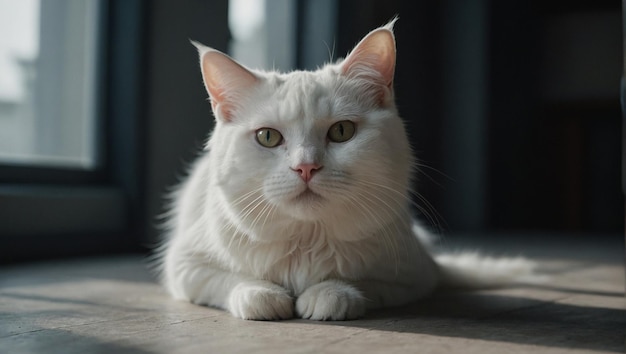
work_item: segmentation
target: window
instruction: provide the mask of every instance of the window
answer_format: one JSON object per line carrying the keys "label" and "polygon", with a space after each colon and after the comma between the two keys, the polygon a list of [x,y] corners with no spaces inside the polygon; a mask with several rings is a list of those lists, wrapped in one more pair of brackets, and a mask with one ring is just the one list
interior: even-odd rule
{"label": "window", "polygon": [[100,56],[98,44],[100,6],[98,1],[78,1],[0,0],[0,71],[7,74],[0,76],[0,162],[11,164],[72,167],[91,170],[98,164],[97,153],[96,118],[97,60]]}
{"label": "window", "polygon": [[229,0],[229,24],[232,35],[230,47],[230,53],[235,59],[252,68],[267,69],[274,69],[285,72],[295,69],[314,69],[333,59],[336,23],[337,5],[334,0],[307,0],[303,1],[287,0]]}
{"label": "window", "polygon": [[134,45],[140,41],[143,1],[104,0],[0,0],[0,102],[0,263],[23,259],[82,254],[123,249],[131,243],[127,237],[132,232],[131,211],[137,209],[138,156],[136,123],[138,119],[140,47]]}
{"label": "window", "polygon": [[296,2],[289,0],[276,0],[272,1],[260,0],[229,0],[229,26],[231,30],[232,37],[229,50],[232,57],[251,68],[264,69],[274,69],[284,71],[289,71],[294,69],[296,65],[295,37],[296,19]]}

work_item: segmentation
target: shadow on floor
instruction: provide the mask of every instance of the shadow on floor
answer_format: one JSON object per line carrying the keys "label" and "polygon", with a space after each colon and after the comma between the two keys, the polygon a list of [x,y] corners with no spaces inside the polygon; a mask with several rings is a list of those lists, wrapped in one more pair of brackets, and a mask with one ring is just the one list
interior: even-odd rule
{"label": "shadow on floor", "polygon": [[615,352],[624,352],[626,328],[626,310],[600,307],[584,307],[548,301],[541,301],[518,297],[477,294],[463,294],[427,300],[416,304],[401,308],[372,312],[363,320],[344,322],[323,322],[324,325],[346,326],[386,331],[425,334],[447,337],[456,337],[571,349],[601,350]]}
{"label": "shadow on floor", "polygon": [[[16,352],[27,353],[62,353],[66,354],[77,353],[94,353],[94,348],[97,348],[96,353],[133,354],[147,354],[152,352],[138,347],[123,343],[123,340],[116,343],[105,342],[93,337],[82,335],[74,332],[70,329],[42,329],[40,330],[34,330],[29,333],[15,335],[15,343],[10,343],[11,336],[3,338],[4,343]],[[32,336],[30,339],[29,334]]]}

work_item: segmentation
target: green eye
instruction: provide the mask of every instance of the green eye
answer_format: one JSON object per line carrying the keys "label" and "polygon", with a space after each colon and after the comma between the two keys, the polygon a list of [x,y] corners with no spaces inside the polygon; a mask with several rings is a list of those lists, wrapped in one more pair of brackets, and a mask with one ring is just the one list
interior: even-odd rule
{"label": "green eye", "polygon": [[355,133],[356,128],[354,123],[346,120],[347,121],[341,121],[334,124],[330,127],[327,135],[330,141],[340,143],[347,141],[353,137]]}
{"label": "green eye", "polygon": [[261,128],[256,131],[256,139],[259,144],[265,147],[270,148],[276,147],[282,143],[283,139],[282,135],[277,130],[270,128]]}

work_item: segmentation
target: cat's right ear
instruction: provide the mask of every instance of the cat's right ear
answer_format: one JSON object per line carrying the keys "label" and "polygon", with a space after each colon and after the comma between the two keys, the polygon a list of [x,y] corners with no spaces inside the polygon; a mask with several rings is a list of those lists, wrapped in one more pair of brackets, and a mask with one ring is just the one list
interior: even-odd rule
{"label": "cat's right ear", "polygon": [[368,84],[369,91],[374,95],[375,99],[381,103],[390,103],[392,96],[396,56],[395,39],[393,32],[393,27],[397,19],[396,17],[386,25],[370,32],[367,36],[362,39],[341,64],[342,74],[348,77],[363,78]]}
{"label": "cat's right ear", "polygon": [[234,111],[245,92],[252,88],[258,82],[258,78],[252,73],[225,54],[212,48],[203,45],[194,41],[190,42],[197,48],[200,58],[201,69],[204,83],[210,98],[213,111],[216,118],[227,122],[232,120]]}

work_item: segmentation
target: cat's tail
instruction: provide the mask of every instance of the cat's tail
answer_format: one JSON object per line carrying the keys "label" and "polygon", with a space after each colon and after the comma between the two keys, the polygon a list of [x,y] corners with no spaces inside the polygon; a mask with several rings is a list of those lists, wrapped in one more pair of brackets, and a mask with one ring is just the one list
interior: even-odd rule
{"label": "cat's tail", "polygon": [[536,262],[523,257],[491,257],[478,252],[465,251],[459,252],[443,252],[438,249],[438,239],[435,233],[431,232],[418,223],[414,223],[412,229],[423,247],[432,255],[439,268],[439,283],[441,288],[479,289],[508,286],[519,284],[535,284],[547,281],[547,276],[536,274]]}
{"label": "cat's tail", "polygon": [[536,263],[527,259],[522,257],[508,258],[506,257],[498,258],[482,255],[476,252],[463,252],[459,253],[450,253],[435,255],[434,258],[439,267],[440,275],[440,287],[445,288],[480,289],[541,282],[544,280],[535,273]]}

